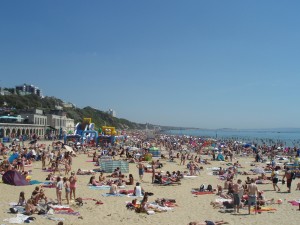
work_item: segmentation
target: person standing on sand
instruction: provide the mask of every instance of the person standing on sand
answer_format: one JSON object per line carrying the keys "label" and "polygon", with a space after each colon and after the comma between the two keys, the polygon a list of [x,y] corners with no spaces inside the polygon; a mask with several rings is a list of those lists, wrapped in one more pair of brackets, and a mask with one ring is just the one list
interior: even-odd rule
{"label": "person standing on sand", "polygon": [[287,168],[282,180],[284,180],[285,177],[287,179],[286,184],[287,182],[288,193],[292,192],[291,191],[292,176],[293,177],[291,170],[288,168]]}
{"label": "person standing on sand", "polygon": [[144,164],[143,166],[142,162],[139,162],[137,166],[139,173],[140,181],[143,181],[144,168]]}
{"label": "person standing on sand", "polygon": [[58,204],[58,205],[62,205],[62,196],[63,182],[60,177],[59,175],[57,178],[56,191],[57,198]]}
{"label": "person standing on sand", "polygon": [[154,183],[155,177],[155,168],[156,166],[154,160],[152,162],[152,185]]}
{"label": "person standing on sand", "polygon": [[255,209],[255,214],[257,213],[257,209],[256,198],[258,195],[258,189],[256,183],[255,185],[255,181],[252,177],[251,182],[252,183],[248,185],[248,210],[250,215],[250,213],[251,205],[254,205]]}
{"label": "person standing on sand", "polygon": [[277,182],[278,184],[278,177],[279,175],[278,168],[276,168],[274,169],[273,167],[273,171],[271,176],[272,178],[272,180],[274,191],[276,191],[276,186],[278,189],[278,191],[280,191],[280,187],[279,189]]}
{"label": "person standing on sand", "polygon": [[76,198],[76,186],[77,178],[74,171],[73,172],[72,170],[71,175],[69,179],[70,185],[70,200],[72,200],[72,194],[73,196],[74,201]]}
{"label": "person standing on sand", "polygon": [[243,195],[243,191],[242,180],[238,179],[237,182],[238,183],[233,184],[233,195],[234,211],[235,213],[239,213],[239,211],[241,203],[241,196]]}

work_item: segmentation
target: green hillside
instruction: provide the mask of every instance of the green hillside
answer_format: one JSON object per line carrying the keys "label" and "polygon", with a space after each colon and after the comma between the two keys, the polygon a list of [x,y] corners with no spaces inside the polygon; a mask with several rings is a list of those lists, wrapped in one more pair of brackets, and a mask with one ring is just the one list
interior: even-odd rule
{"label": "green hillside", "polygon": [[[74,119],[75,123],[81,122],[84,117],[92,118],[92,122],[95,123],[96,128],[98,128],[105,125],[109,126],[113,126],[119,129],[145,129],[145,124],[140,124],[129,121],[125,119],[113,117],[106,112],[89,107],[82,108],[71,107],[73,108],[63,108],[63,100],[53,97],[47,97],[41,98],[35,95],[27,95],[23,96],[16,94],[9,95],[0,96],[0,107],[13,108],[10,113],[17,114],[22,110],[29,109],[36,109],[34,108],[42,109],[46,112],[54,109],[58,106],[62,107],[63,111],[67,113],[67,117]],[[153,126],[149,125],[147,126],[150,128]]]}

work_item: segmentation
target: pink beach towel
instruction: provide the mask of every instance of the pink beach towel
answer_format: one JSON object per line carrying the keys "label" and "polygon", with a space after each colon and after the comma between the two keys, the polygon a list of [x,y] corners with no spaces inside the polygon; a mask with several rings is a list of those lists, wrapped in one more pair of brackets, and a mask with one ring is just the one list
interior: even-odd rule
{"label": "pink beach towel", "polygon": [[299,206],[300,204],[300,202],[298,201],[292,200],[294,201],[288,201],[291,205],[295,206]]}

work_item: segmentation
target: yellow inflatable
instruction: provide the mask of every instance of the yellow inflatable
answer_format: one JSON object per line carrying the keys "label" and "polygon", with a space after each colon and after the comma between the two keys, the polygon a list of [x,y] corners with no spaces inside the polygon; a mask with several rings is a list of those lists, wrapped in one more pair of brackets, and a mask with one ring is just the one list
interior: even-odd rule
{"label": "yellow inflatable", "polygon": [[117,133],[115,129],[115,127],[103,126],[102,127],[102,131],[103,131],[105,135],[110,135],[115,136]]}

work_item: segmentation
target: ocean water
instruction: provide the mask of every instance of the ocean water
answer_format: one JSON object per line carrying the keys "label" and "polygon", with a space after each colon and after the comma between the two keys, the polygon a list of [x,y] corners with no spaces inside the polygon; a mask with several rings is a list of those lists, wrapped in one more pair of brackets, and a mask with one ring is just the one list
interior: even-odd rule
{"label": "ocean water", "polygon": [[172,130],[164,131],[165,134],[177,135],[182,136],[182,135],[202,137],[215,139],[220,140],[233,140],[240,141],[248,143],[265,144],[269,145],[280,144],[284,146],[295,147],[293,146],[300,147],[300,128],[282,128],[280,129],[239,129],[241,130],[233,129],[219,129],[215,130],[201,129],[192,129]]}

